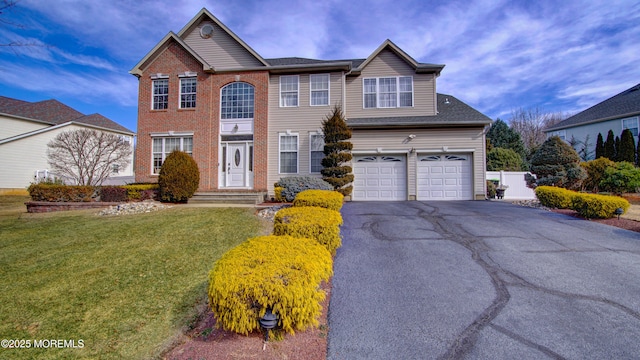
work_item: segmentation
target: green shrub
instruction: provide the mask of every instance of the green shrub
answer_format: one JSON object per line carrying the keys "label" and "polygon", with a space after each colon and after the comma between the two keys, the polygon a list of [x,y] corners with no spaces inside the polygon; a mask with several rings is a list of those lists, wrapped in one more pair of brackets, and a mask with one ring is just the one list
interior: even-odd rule
{"label": "green shrub", "polygon": [[494,182],[490,180],[486,180],[487,190],[487,197],[491,199],[495,198],[496,194],[496,186]]}
{"label": "green shrub", "polygon": [[600,187],[603,191],[607,191],[619,194],[627,192],[636,192],[640,187],[640,169],[636,168],[632,163],[626,162],[619,162],[614,166],[606,168],[600,182]]}
{"label": "green shrub", "polygon": [[580,166],[580,158],[574,149],[567,143],[556,136],[552,136],[544,142],[531,158],[531,172],[537,176],[537,185],[555,186],[570,189],[578,189],[586,175],[585,171]]}
{"label": "green shrub", "polygon": [[100,201],[105,202],[123,202],[127,201],[127,191],[125,188],[118,186],[102,186],[100,189]]}
{"label": "green shrub", "polygon": [[315,206],[337,211],[340,211],[343,205],[344,196],[340,193],[336,191],[324,190],[306,190],[299,193],[295,198],[293,204],[294,207],[311,206]]}
{"label": "green shrub", "polygon": [[329,279],[332,274],[332,259],[328,251],[316,242],[310,239],[285,236],[263,236],[250,239],[229,251],[218,260],[209,274],[209,284],[208,293],[210,306],[217,320],[217,326],[245,335],[260,328],[258,320],[270,308],[278,317],[278,327],[292,334],[297,330],[303,330],[309,326],[317,326],[321,308],[320,302],[325,299],[325,294],[319,287],[320,283]]}
{"label": "green shrub", "polygon": [[161,201],[172,202],[186,202],[189,198],[193,196],[199,185],[199,172],[197,164],[193,158],[188,154],[177,150],[170,153],[165,160],[161,167],[158,179],[160,198]]}
{"label": "green shrub", "polygon": [[600,184],[605,174],[606,169],[611,167],[615,167],[615,163],[607,158],[601,157],[600,158],[593,160],[581,163],[581,166],[586,170],[587,176],[583,183],[584,190],[597,193],[600,188]]}
{"label": "green shrub", "polygon": [[625,199],[620,197],[594,194],[589,194],[581,193],[573,197],[571,208],[576,211],[581,216],[588,219],[595,218],[610,218],[615,216],[615,210],[618,208],[622,208],[625,213],[628,210],[630,206],[629,202]]}
{"label": "green shrub", "polygon": [[319,178],[310,176],[294,176],[290,177],[284,177],[274,184],[275,188],[281,187],[280,195],[282,199],[287,202],[292,202],[298,193],[302,191],[311,189],[324,190],[334,190],[333,186],[327,182]]}
{"label": "green shrub", "polygon": [[92,186],[82,186],[62,185],[39,183],[37,184],[31,184],[27,190],[33,201],[62,202],[91,202],[96,195],[96,189]]}
{"label": "green shrub", "polygon": [[494,147],[494,148],[487,152],[487,171],[498,171],[502,170],[507,171],[522,171],[524,168],[523,160],[520,154],[511,149],[502,148],[498,147]]}
{"label": "green shrub", "polygon": [[334,256],[337,248],[341,246],[340,228],[339,227],[343,222],[341,215],[338,211],[317,207],[292,207],[279,210],[274,217],[274,224],[273,235],[289,235],[295,237],[301,237],[314,239],[319,243],[325,246],[328,251]]}
{"label": "green shrub", "polygon": [[535,192],[536,196],[542,205],[551,208],[566,209],[571,207],[572,201],[573,196],[578,193],[566,189],[557,187],[549,186],[539,186],[535,188]]}

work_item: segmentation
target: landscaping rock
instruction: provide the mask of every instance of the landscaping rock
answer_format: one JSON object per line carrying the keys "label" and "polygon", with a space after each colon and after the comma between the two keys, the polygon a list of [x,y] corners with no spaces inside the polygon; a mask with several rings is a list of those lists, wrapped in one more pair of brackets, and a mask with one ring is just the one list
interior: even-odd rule
{"label": "landscaping rock", "polygon": [[261,210],[256,214],[260,217],[273,221],[276,212],[280,210],[281,209],[291,207],[291,204],[280,204],[282,205],[277,205],[267,208]]}
{"label": "landscaping rock", "polygon": [[143,213],[147,213],[164,209],[171,208],[172,206],[162,204],[158,202],[146,200],[141,202],[124,203],[112,206],[97,213],[98,216],[126,215]]}

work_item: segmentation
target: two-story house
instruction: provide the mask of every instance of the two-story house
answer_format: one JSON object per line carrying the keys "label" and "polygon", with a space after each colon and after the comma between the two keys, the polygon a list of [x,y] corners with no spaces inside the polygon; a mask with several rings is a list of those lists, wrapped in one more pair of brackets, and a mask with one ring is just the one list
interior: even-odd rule
{"label": "two-story house", "polygon": [[436,93],[436,81],[445,65],[419,63],[388,39],[366,59],[318,60],[292,57],[268,59],[262,57],[207,10],[203,9],[177,33],[169,32],[130,72],[139,78],[138,138],[135,167],[137,181],[155,181],[163,160],[174,148],[189,152],[198,164],[201,174],[200,191],[218,191],[228,189],[245,189],[273,193],[273,184],[283,177],[307,175],[320,176],[323,142],[321,123],[335,105],[340,105],[352,130],[354,186],[352,200],[436,200],[485,198],[485,128],[492,122],[489,118],[452,96]]}

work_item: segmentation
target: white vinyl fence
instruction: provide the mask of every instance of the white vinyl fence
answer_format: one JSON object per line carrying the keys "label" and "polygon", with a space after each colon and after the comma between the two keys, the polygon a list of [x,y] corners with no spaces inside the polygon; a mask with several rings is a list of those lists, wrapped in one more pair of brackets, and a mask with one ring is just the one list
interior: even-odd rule
{"label": "white vinyl fence", "polygon": [[495,171],[486,171],[486,180],[498,180],[499,184],[508,186],[504,194],[504,199],[509,200],[515,200],[534,199],[536,198],[533,189],[527,187],[524,177],[527,172],[517,172]]}

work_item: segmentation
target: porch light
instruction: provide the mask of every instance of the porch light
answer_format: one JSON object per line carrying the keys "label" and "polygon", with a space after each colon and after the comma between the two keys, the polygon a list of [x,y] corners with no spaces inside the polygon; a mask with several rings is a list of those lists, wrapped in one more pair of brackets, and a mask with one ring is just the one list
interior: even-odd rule
{"label": "porch light", "polygon": [[232,130],[232,132],[237,132],[239,128],[238,124],[235,124]]}

